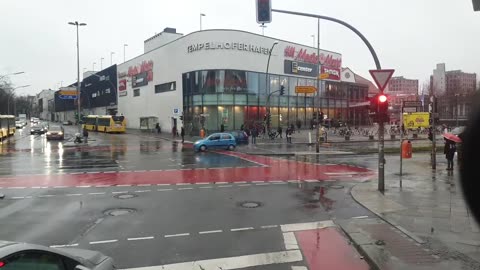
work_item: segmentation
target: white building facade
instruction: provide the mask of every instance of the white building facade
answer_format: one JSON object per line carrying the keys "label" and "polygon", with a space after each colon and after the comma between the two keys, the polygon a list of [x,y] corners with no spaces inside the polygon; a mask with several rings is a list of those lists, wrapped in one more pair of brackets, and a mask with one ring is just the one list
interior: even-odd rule
{"label": "white building facade", "polygon": [[[145,53],[117,66],[118,80],[118,114],[127,117],[127,128],[141,128],[141,120],[149,117],[157,119],[162,129],[169,131],[175,126],[180,130],[182,114],[187,132],[195,132],[202,127],[208,130],[219,130],[221,125],[228,129],[238,129],[243,125],[248,125],[262,120],[266,112],[267,98],[271,111],[273,124],[281,125],[299,122],[306,124],[313,118],[314,107],[321,107],[334,117],[347,115],[349,94],[339,84],[341,76],[341,54],[322,50],[318,57],[316,48],[311,47],[237,30],[207,30],[184,35],[176,34],[170,29],[164,42],[154,39],[162,33],[147,40],[153,44],[145,44]],[[326,73],[330,74],[326,84],[318,99],[312,94],[295,93],[295,86],[316,86],[316,79],[319,73]],[[268,77],[265,77],[270,50],[275,42],[269,63]],[[318,59],[323,64],[320,72],[317,66]],[[280,97],[279,90],[283,87],[285,94]]]}
{"label": "white building facade", "polygon": [[35,96],[35,102],[34,100],[36,116],[43,120],[47,120],[50,121],[54,120],[54,97],[55,91],[50,89],[47,89],[43,90]]}

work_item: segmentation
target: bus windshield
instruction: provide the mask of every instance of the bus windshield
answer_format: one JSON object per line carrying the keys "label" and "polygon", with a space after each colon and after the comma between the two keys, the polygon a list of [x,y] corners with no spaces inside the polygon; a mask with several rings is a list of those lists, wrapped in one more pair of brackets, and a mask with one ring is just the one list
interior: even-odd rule
{"label": "bus windshield", "polygon": [[123,116],[112,116],[113,119],[115,123],[119,124],[123,122],[125,117]]}

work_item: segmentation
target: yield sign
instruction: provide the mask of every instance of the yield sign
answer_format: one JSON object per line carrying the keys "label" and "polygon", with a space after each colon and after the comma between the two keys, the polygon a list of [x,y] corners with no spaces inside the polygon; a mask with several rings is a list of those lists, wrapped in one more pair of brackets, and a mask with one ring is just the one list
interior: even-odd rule
{"label": "yield sign", "polygon": [[381,70],[371,70],[369,71],[375,82],[380,91],[383,92],[383,91],[387,85],[393,74],[395,70],[393,69],[383,69]]}

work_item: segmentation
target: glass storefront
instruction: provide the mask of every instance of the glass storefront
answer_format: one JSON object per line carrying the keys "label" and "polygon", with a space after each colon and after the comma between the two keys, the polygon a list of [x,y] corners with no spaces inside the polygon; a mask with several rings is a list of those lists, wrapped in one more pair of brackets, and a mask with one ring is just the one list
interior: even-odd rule
{"label": "glass storefront", "polygon": [[[314,108],[318,107],[331,119],[358,125],[365,124],[368,118],[365,111],[357,109],[348,109],[350,103],[365,101],[369,87],[355,84],[326,81],[324,89],[319,97],[315,94],[295,94],[295,86],[316,86],[316,80],[298,77],[270,74],[267,79],[265,73],[235,70],[205,70],[184,73],[182,77],[183,83],[184,113],[185,127],[187,134],[195,134],[203,127],[209,132],[218,131],[223,123],[225,130],[239,130],[243,126],[248,127],[254,125],[263,124],[267,106],[270,106],[270,111],[272,115],[272,128],[300,123],[301,127],[310,127],[314,115]],[[276,92],[272,94],[267,104],[268,94],[279,90],[282,85],[285,90],[285,95],[281,96]]]}

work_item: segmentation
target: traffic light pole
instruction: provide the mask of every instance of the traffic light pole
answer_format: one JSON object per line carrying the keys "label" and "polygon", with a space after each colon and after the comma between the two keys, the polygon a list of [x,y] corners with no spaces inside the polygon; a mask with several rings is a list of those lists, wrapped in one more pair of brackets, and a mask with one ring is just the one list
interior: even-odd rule
{"label": "traffic light pole", "polygon": [[[373,58],[377,70],[381,70],[381,65],[379,60],[375,51],[370,43],[363,34],[351,25],[341,20],[331,17],[313,14],[284,10],[275,9],[271,9],[272,13],[273,12],[309,17],[326,20],[338,23],[348,28],[360,37],[365,44],[368,48]],[[384,123],[381,121],[379,121],[379,153],[378,176],[379,177],[378,184],[378,190],[384,193],[384,162],[385,164],[384,155]]]}
{"label": "traffic light pole", "polygon": [[[321,93],[321,89],[320,84],[321,84],[319,76],[320,76],[321,70],[321,65],[319,60],[318,58],[317,65],[318,69],[317,80],[317,101],[316,126],[316,153],[319,153],[320,142],[319,133],[320,125],[321,125],[319,120],[320,108],[320,104],[321,100],[320,97]],[[317,35],[317,55],[320,55],[320,18],[318,18]]]}
{"label": "traffic light pole", "polygon": [[433,170],[436,170],[436,125],[435,120],[437,111],[436,110],[436,100],[433,91],[433,87],[432,90],[431,103],[432,107],[430,117],[431,117],[432,125],[431,123],[432,135],[432,140],[431,165]]}

